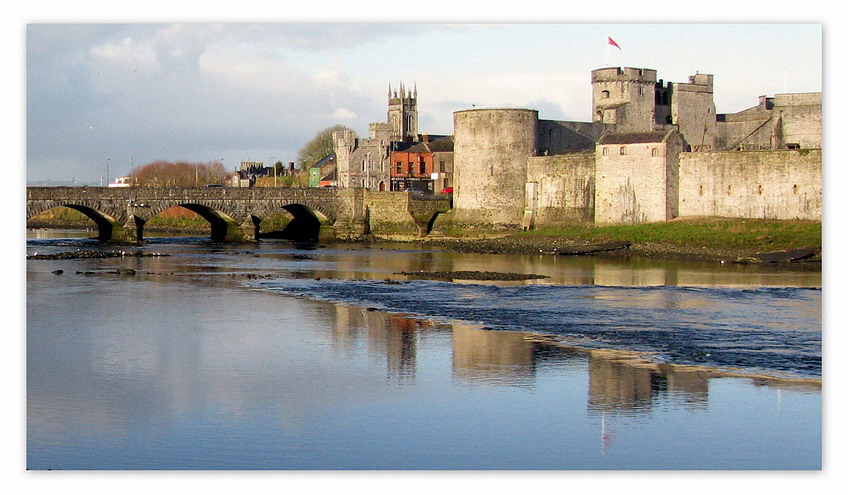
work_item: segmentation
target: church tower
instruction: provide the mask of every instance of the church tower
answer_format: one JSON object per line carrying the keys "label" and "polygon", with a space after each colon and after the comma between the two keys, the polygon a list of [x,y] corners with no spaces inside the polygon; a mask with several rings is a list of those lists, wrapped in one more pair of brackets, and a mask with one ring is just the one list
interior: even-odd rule
{"label": "church tower", "polygon": [[417,140],[418,132],[417,93],[417,86],[411,92],[407,89],[401,83],[399,88],[392,89],[389,84],[388,101],[388,122],[391,127],[391,135],[390,139],[393,141],[412,141]]}

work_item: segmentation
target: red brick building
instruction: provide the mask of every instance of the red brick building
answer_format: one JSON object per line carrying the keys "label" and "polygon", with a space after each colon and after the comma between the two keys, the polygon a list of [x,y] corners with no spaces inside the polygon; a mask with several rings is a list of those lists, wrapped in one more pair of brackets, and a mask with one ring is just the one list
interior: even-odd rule
{"label": "red brick building", "polygon": [[432,139],[425,134],[420,142],[414,144],[404,149],[393,151],[391,155],[391,162],[390,178],[392,191],[403,191],[410,190],[427,194],[437,194],[442,190],[448,187],[452,187],[453,163],[453,138],[449,136]]}

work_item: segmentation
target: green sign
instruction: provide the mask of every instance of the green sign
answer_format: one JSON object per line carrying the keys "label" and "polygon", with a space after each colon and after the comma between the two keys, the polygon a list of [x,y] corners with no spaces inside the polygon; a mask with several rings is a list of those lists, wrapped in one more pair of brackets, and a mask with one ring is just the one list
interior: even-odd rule
{"label": "green sign", "polygon": [[314,167],[309,169],[309,187],[318,187],[320,182],[320,168]]}

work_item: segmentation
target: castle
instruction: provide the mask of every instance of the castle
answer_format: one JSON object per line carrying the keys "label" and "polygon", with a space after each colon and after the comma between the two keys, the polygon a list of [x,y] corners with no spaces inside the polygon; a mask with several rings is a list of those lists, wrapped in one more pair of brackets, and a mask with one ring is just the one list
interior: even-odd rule
{"label": "castle", "polygon": [[[454,112],[452,168],[448,173],[454,192],[454,209],[446,220],[464,228],[531,228],[579,223],[630,224],[670,220],[680,216],[711,216],[749,218],[821,220],[821,93],[781,94],[770,97],[761,96],[757,106],[732,114],[716,114],[713,98],[713,75],[694,74],[687,83],[664,83],[651,68],[604,68],[591,71],[593,122],[540,120],[536,110],[516,108],[471,109]],[[388,122],[371,124],[369,139],[360,139],[347,130],[334,136],[339,186],[386,190],[391,182],[392,154],[425,138],[418,134],[417,92],[400,87],[399,91],[389,88]]]}

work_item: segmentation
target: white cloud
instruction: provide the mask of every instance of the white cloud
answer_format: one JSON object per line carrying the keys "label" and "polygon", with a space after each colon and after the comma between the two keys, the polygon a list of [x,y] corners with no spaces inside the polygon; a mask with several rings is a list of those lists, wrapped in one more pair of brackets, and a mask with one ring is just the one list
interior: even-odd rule
{"label": "white cloud", "polygon": [[336,119],[347,120],[354,119],[357,117],[356,113],[344,108],[338,108],[331,114],[330,119]]}
{"label": "white cloud", "polygon": [[109,62],[137,67],[142,67],[149,68],[157,66],[156,53],[152,46],[148,43],[143,43],[128,37],[118,42],[106,43],[91,48],[90,53],[94,57],[103,59]]}

